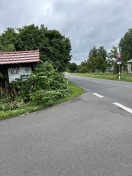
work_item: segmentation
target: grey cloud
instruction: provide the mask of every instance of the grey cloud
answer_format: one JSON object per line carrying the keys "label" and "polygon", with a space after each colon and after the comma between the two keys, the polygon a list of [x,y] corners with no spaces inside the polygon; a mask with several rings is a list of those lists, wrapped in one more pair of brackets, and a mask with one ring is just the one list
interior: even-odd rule
{"label": "grey cloud", "polygon": [[58,0],[33,0],[35,1],[29,0],[24,1],[22,0],[6,0],[0,2],[0,33],[7,27],[21,27],[25,25],[28,25],[33,23],[37,25],[43,24],[50,29],[55,29],[60,31],[64,35],[70,38],[72,46],[72,53],[73,57],[72,61],[76,62],[78,63],[87,58],[89,50],[94,46],[98,47],[103,46],[108,50],[112,48],[112,45],[117,46],[120,40],[131,26],[132,16],[131,8],[132,6],[132,0],[122,0],[118,1],[112,0],[104,0],[106,1],[98,0],[64,0],[66,1]]}

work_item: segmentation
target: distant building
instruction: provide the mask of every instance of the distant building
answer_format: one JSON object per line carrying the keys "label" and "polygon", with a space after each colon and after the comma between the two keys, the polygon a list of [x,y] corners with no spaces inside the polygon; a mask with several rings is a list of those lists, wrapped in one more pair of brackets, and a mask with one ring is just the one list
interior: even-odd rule
{"label": "distant building", "polygon": [[132,59],[131,59],[127,61],[127,65],[128,73],[132,73]]}

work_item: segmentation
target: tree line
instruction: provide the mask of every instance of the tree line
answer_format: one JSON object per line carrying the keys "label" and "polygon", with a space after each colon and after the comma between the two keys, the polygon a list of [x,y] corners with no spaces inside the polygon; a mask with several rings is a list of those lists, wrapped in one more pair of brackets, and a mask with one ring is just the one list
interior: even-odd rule
{"label": "tree line", "polygon": [[132,29],[129,29],[121,39],[118,45],[118,47],[113,46],[109,53],[107,50],[103,47],[105,46],[101,46],[98,48],[97,49],[94,45],[93,47],[89,52],[88,57],[86,60],[82,61],[80,65],[78,65],[75,63],[69,63],[68,68],[71,72],[78,72],[82,73],[100,71],[105,72],[106,70],[111,71],[113,70],[116,74],[117,73],[119,68],[117,64],[117,59],[119,52],[121,56],[121,68],[125,70],[126,70],[126,62],[131,59],[132,59]]}
{"label": "tree line", "polygon": [[49,61],[53,64],[54,68],[60,72],[64,72],[67,67],[72,72],[76,72],[76,71],[84,73],[85,72],[94,72],[98,70],[99,71],[105,72],[108,67],[110,69],[108,70],[114,69],[114,72],[118,72],[118,67],[116,61],[117,56],[120,51],[122,62],[121,67],[125,69],[126,69],[126,61],[132,58],[132,29],[129,29],[121,39],[119,43],[118,47],[113,46],[110,52],[107,52],[103,45],[98,48],[97,49],[94,45],[90,50],[88,54],[88,58],[82,62],[81,62],[80,66],[75,63],[70,63],[71,57],[70,53],[71,49],[71,46],[70,39],[61,34],[59,31],[55,30],[48,30],[48,28],[43,25],[37,26],[36,27],[33,23],[32,25],[21,27],[23,28],[7,28],[0,36],[0,51],[14,51],[35,50],[39,50],[40,52],[40,59],[43,61]]}

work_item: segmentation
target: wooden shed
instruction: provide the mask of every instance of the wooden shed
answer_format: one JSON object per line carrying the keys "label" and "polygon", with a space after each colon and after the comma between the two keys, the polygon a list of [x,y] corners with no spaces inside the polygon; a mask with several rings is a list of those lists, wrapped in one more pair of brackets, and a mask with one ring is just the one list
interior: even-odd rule
{"label": "wooden shed", "polygon": [[6,88],[10,82],[14,81],[16,78],[20,78],[21,75],[26,75],[26,76],[31,74],[35,67],[36,63],[40,61],[40,57],[39,50],[34,50],[30,51],[24,51],[6,52],[0,52],[0,71],[2,76],[3,74],[3,78],[0,79],[0,87],[4,87],[6,90]]}
{"label": "wooden shed", "polygon": [[132,59],[131,59],[127,61],[127,65],[128,73],[132,73]]}
{"label": "wooden shed", "polygon": [[7,76],[9,81],[10,82],[16,78],[20,77],[25,70],[25,75],[27,71],[27,75],[28,73],[28,71],[32,72],[33,68],[34,69],[36,62],[39,62],[40,58],[39,54],[39,50],[35,50],[31,51],[25,51],[9,52],[0,52],[0,70],[2,73],[2,74]]}

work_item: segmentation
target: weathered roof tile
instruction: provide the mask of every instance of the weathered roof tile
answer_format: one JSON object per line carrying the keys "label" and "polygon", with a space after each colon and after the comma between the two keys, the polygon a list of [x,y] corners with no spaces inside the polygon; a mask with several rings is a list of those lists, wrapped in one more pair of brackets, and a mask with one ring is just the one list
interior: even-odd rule
{"label": "weathered roof tile", "polygon": [[8,52],[0,52],[0,65],[7,64],[13,64],[22,63],[26,63],[39,62],[40,58],[39,54],[39,50],[33,50],[31,51],[24,51]]}

